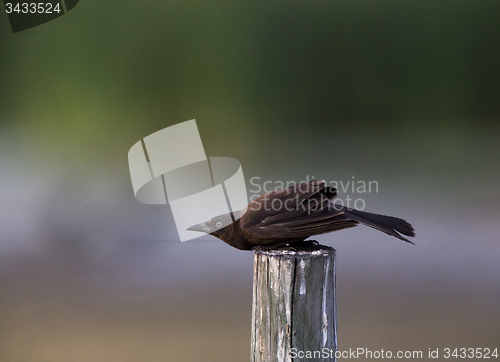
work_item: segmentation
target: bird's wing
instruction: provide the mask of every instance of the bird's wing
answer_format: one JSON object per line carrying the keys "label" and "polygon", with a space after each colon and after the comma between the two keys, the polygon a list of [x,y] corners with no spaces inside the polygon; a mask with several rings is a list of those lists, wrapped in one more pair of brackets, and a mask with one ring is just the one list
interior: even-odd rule
{"label": "bird's wing", "polygon": [[312,181],[297,184],[286,189],[276,191],[262,196],[249,205],[246,214],[241,218],[243,228],[252,228],[252,235],[259,235],[265,238],[306,238],[311,236],[354,226],[358,223],[343,217],[343,210],[334,206],[330,201],[336,196],[336,189],[332,187],[327,187],[325,181]]}
{"label": "bird's wing", "polygon": [[249,220],[256,220],[260,221],[266,219],[270,222],[277,222],[283,218],[287,219],[293,216],[298,216],[312,207],[317,208],[321,208],[321,204],[327,202],[335,197],[337,190],[332,187],[326,187],[326,182],[322,180],[317,181],[302,182],[287,188],[274,191],[261,196],[250,203],[247,207],[245,218]]}
{"label": "bird's wing", "polygon": [[325,207],[318,210],[309,210],[296,216],[290,211],[286,213],[289,218],[281,218],[281,220],[275,222],[271,222],[267,219],[256,226],[263,235],[267,235],[271,234],[276,237],[297,238],[306,238],[313,235],[321,234],[356,226],[358,222],[347,218],[343,215],[343,211],[333,207]]}
{"label": "bird's wing", "polygon": [[312,212],[321,210],[325,208],[329,208],[331,204],[330,202],[337,194],[337,190],[332,187],[326,187],[325,181],[311,181],[297,184],[287,189],[282,193],[274,194],[267,194],[270,196],[264,200],[265,206],[279,206],[281,202],[284,206],[263,215],[261,222],[263,225],[267,225],[281,222],[305,216],[310,216]]}

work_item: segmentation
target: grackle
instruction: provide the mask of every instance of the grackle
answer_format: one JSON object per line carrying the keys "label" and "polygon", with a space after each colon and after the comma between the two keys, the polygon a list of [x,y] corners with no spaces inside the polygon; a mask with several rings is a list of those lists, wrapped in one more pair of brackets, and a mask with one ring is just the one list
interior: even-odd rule
{"label": "grackle", "polygon": [[226,226],[222,221],[228,219],[228,214],[217,216],[203,223],[191,226],[187,230],[205,232],[218,238],[231,246],[241,250],[251,250],[256,246],[274,247],[301,242],[311,236],[353,227],[360,223],[374,228],[412,244],[413,243],[401,235],[415,237],[414,229],[411,224],[400,218],[375,214],[349,208],[331,202],[337,195],[336,188],[326,186],[325,181],[311,181],[299,183],[287,188],[278,190],[262,195],[247,205],[245,209],[230,214],[233,222]]}

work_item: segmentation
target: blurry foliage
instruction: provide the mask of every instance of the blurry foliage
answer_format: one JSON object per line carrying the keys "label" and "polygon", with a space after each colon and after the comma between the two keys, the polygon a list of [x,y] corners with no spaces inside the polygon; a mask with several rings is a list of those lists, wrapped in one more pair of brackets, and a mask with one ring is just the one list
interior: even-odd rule
{"label": "blurry foliage", "polygon": [[105,2],[86,0],[67,15],[42,26],[12,35],[5,17],[0,24],[0,122],[19,131],[19,135],[47,150],[82,153],[98,160],[103,148],[116,150],[118,157],[141,137],[172,124],[197,118],[202,135],[218,135],[230,143],[234,140],[266,138],[262,133],[279,134],[286,138],[359,132],[370,137],[431,132],[445,135],[453,127],[466,133],[476,127],[493,127],[497,133],[500,110],[500,2],[487,0],[361,1],[357,0],[317,1],[183,1]]}

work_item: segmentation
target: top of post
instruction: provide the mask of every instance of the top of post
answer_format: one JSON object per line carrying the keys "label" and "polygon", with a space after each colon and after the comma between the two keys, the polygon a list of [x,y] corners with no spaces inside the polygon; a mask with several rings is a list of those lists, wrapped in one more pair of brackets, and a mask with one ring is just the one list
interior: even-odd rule
{"label": "top of post", "polygon": [[279,257],[293,257],[322,256],[335,255],[336,252],[334,248],[325,245],[321,245],[314,241],[307,240],[303,242],[297,243],[293,243],[292,246],[270,247],[272,248],[259,246],[253,249],[257,255],[261,255]]}

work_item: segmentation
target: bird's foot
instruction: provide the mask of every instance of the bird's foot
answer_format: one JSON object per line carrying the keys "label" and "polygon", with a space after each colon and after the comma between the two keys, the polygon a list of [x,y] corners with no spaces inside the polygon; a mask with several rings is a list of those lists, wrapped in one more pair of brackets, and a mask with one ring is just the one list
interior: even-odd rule
{"label": "bird's foot", "polygon": [[288,245],[292,248],[297,252],[300,251],[312,251],[320,249],[323,247],[320,243],[315,240],[306,240],[304,241],[295,242]]}
{"label": "bird's foot", "polygon": [[292,244],[288,244],[284,246],[280,249],[288,250],[293,252],[297,252],[297,249],[291,245],[294,245]]}
{"label": "bird's foot", "polygon": [[315,246],[321,245],[315,240],[306,240],[302,241],[298,241],[293,243],[288,244],[291,245],[300,246],[302,247]]}

